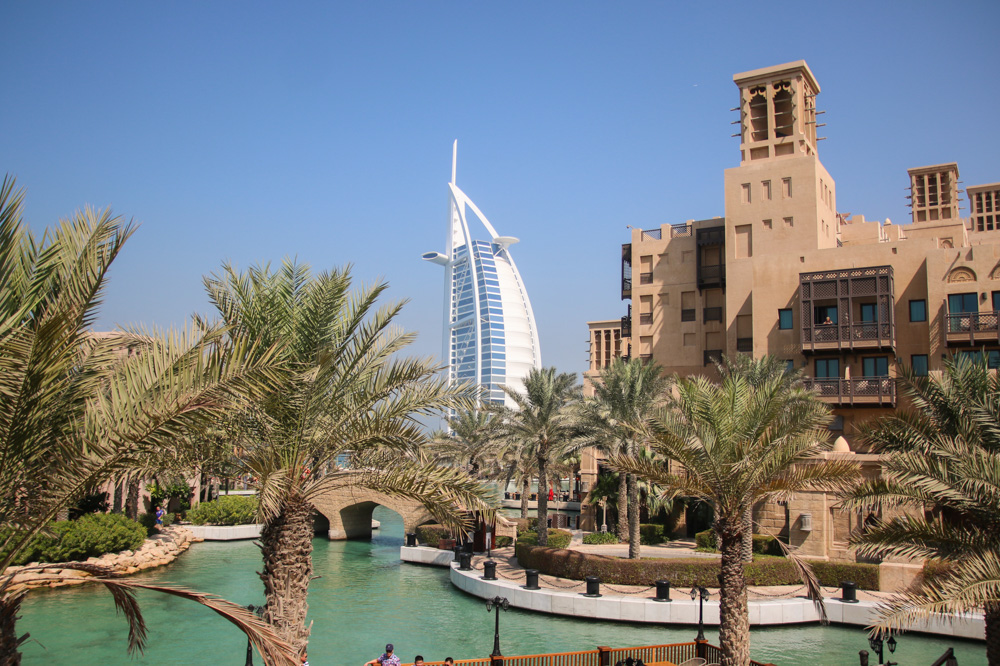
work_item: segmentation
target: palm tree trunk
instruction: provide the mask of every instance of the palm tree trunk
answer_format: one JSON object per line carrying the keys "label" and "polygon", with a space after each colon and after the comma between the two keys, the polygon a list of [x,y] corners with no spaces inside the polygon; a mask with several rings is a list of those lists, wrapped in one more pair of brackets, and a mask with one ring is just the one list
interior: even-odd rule
{"label": "palm tree trunk", "polygon": [[627,475],[623,472],[619,472],[619,484],[617,500],[617,521],[616,530],[618,538],[620,542],[625,542],[629,539],[628,525],[629,527],[628,508],[627,481]]}
{"label": "palm tree trunk", "polygon": [[18,649],[21,644],[30,636],[25,634],[19,638],[16,631],[16,625],[21,602],[26,594],[26,589],[19,592],[7,593],[0,596],[0,665],[7,666],[18,666],[21,662],[21,654]]}
{"label": "palm tree trunk", "polygon": [[522,483],[521,502],[521,519],[528,519],[530,488],[530,476],[526,476]]}
{"label": "palm tree trunk", "polygon": [[749,666],[749,622],[747,593],[742,556],[742,547],[741,528],[742,516],[718,518],[716,525],[717,536],[721,552],[720,597],[720,626],[719,637],[722,654],[721,666]]}
{"label": "palm tree trunk", "polygon": [[541,455],[537,457],[538,467],[537,511],[538,521],[538,546],[548,546],[548,490],[547,467],[547,460]]}
{"label": "palm tree trunk", "polygon": [[280,637],[292,645],[297,652],[301,652],[307,645],[311,628],[305,625],[308,607],[307,594],[313,570],[311,558],[313,531],[312,515],[313,509],[309,503],[298,497],[286,499],[277,518],[266,523],[262,529],[260,541],[264,565],[263,570],[259,575],[264,584],[266,598],[263,619],[272,625]]}
{"label": "palm tree trunk", "polygon": [[1000,666],[1000,603],[991,603],[986,605],[985,610],[985,631],[987,654],[987,661],[990,666]]}
{"label": "palm tree trunk", "polygon": [[129,519],[136,520],[138,516],[138,507],[140,490],[138,477],[131,477],[128,482],[125,503],[125,514]]}
{"label": "palm tree trunk", "polygon": [[752,505],[748,505],[743,511],[741,521],[741,549],[743,562],[752,562],[753,558],[753,530]]}
{"label": "palm tree trunk", "polygon": [[113,504],[112,513],[121,513],[123,509],[122,479],[119,478],[114,481]]}
{"label": "palm tree trunk", "polygon": [[628,512],[629,557],[629,559],[639,559],[640,555],[640,528],[639,493],[637,480],[634,474],[627,474]]}

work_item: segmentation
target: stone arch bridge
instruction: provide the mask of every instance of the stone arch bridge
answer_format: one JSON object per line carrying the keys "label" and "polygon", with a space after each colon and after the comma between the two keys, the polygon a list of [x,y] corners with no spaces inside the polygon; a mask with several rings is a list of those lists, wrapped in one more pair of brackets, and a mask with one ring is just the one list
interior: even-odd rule
{"label": "stone arch bridge", "polygon": [[435,520],[430,512],[420,503],[410,499],[389,496],[369,489],[358,487],[343,487],[326,493],[313,502],[318,514],[316,521],[317,532],[325,528],[330,540],[338,540],[360,538],[372,538],[372,513],[377,506],[381,505],[399,514],[403,520],[405,534],[415,532],[417,527]]}

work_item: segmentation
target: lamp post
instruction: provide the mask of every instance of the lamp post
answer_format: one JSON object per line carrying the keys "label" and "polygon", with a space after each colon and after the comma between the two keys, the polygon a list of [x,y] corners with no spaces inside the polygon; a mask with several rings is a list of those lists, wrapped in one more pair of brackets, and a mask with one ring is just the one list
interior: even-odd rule
{"label": "lamp post", "polygon": [[698,641],[705,641],[703,618],[703,604],[705,599],[710,597],[710,594],[707,588],[698,586],[692,588],[690,595],[692,600],[699,599],[699,614],[698,633],[695,640]]}
{"label": "lamp post", "polygon": [[509,607],[509,602],[507,598],[497,596],[492,599],[487,599],[486,604],[487,611],[490,612],[496,607],[495,624],[495,628],[494,647],[490,658],[502,657],[499,644],[499,620],[500,610],[507,611]]}
{"label": "lamp post", "polygon": [[[248,636],[248,639],[245,666],[253,666],[253,646]],[[255,614],[258,618],[261,617],[264,610],[264,606],[256,606],[251,604],[244,607],[248,610],[248,611]]]}
{"label": "lamp post", "polygon": [[[890,661],[888,662],[884,662],[884,650],[883,641],[881,637],[870,636],[868,640],[870,648],[878,655],[878,664],[886,666],[897,666],[896,664]],[[897,643],[894,637],[891,634],[885,644],[889,648],[890,654],[893,654],[896,648]]]}
{"label": "lamp post", "polygon": [[607,533],[606,514],[606,498],[602,498],[600,502],[601,507],[602,511],[602,518],[601,533]]}

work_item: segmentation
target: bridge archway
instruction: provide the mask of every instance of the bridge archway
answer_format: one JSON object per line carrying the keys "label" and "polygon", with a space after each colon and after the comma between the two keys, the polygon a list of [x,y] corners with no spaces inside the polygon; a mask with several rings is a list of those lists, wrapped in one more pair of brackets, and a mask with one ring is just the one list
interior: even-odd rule
{"label": "bridge archway", "polygon": [[323,518],[327,523],[327,535],[330,540],[359,539],[370,539],[372,535],[371,521],[374,509],[380,505],[399,514],[403,521],[404,533],[414,532],[418,526],[435,520],[423,505],[415,501],[403,498],[391,497],[365,488],[347,488],[329,492],[313,503],[320,516],[317,517],[317,528],[323,526]]}

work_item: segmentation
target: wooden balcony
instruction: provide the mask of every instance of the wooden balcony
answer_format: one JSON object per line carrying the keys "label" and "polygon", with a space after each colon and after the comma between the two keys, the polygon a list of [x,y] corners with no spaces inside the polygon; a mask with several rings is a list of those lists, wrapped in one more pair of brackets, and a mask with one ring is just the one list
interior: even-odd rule
{"label": "wooden balcony", "polygon": [[945,334],[947,345],[969,345],[992,344],[1000,343],[1000,327],[998,323],[1000,319],[1000,312],[992,311],[991,312],[969,313],[948,313],[945,317]]}
{"label": "wooden balcony", "polygon": [[[892,266],[875,266],[848,269],[801,273],[799,290],[801,349],[806,354],[823,351],[880,350],[891,351],[895,349],[894,303],[894,279]],[[820,323],[815,322],[823,308],[828,308],[836,321]],[[869,314],[861,320],[867,309]]]}
{"label": "wooden balcony", "polygon": [[894,348],[894,326],[890,323],[868,322],[851,322],[840,324],[815,324],[802,327],[802,348],[804,352],[839,350],[890,350]]}
{"label": "wooden balcony", "polygon": [[808,378],[804,380],[805,387],[815,390],[822,401],[833,406],[894,407],[896,403],[896,383],[893,377],[863,377],[846,379],[841,378],[825,379]]}

